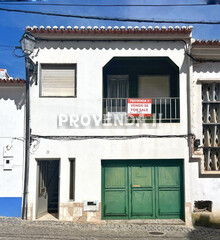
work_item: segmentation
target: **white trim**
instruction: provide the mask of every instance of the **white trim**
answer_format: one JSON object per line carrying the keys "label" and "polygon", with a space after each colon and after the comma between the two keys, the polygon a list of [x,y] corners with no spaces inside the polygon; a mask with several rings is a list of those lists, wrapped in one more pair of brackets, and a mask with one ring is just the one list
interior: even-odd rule
{"label": "white trim", "polygon": [[209,83],[216,82],[220,83],[220,78],[198,78],[197,81],[197,83],[201,84],[204,83]]}

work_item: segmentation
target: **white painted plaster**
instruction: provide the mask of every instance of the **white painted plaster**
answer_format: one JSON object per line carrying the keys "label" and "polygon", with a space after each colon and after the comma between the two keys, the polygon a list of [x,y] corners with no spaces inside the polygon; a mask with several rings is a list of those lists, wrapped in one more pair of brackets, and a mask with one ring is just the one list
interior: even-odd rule
{"label": "white painted plaster", "polygon": [[[24,150],[24,113],[25,105],[24,107],[25,97],[24,98],[25,90],[25,86],[15,87],[16,82],[13,86],[6,87],[4,83],[0,85],[0,111],[1,115],[0,122],[0,182],[0,197],[22,197],[23,187],[23,172]],[[3,169],[3,149],[8,145],[13,155],[12,164],[12,171],[7,171]],[[15,138],[21,139],[19,140]]]}

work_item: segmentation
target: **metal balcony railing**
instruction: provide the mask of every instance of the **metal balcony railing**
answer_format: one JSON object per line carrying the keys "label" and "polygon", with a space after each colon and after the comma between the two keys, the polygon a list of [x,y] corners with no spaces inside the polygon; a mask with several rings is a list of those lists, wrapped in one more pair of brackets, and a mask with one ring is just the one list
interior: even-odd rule
{"label": "metal balcony railing", "polygon": [[[142,122],[144,118],[144,120],[149,123],[153,122],[153,121],[166,123],[180,122],[180,102],[179,98],[176,98],[172,97],[170,98],[151,98],[152,102],[151,112],[151,116],[146,117],[142,118]],[[124,119],[124,121],[129,122],[130,118],[127,113],[128,113],[128,98],[103,98],[103,123],[107,123],[117,116],[122,116]]]}

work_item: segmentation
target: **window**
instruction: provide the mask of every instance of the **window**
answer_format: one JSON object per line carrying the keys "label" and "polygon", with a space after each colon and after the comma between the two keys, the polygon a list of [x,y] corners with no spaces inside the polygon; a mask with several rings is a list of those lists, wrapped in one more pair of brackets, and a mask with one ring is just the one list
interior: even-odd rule
{"label": "window", "polygon": [[157,76],[139,75],[138,78],[138,97],[141,98],[145,98],[146,96],[152,98],[158,98],[160,97],[165,98],[165,97],[169,98],[170,94],[170,81],[169,76],[163,76],[165,75]]}
{"label": "window", "polygon": [[75,200],[75,159],[70,159],[70,192],[69,190],[70,195],[69,196],[70,200]]}
{"label": "window", "polygon": [[220,83],[202,83],[202,111],[203,133],[203,143],[204,165],[204,169],[207,171],[220,171],[220,114]]}
{"label": "window", "polygon": [[76,95],[76,65],[74,64],[42,64],[41,67],[41,86],[40,95],[43,97],[75,97]]}

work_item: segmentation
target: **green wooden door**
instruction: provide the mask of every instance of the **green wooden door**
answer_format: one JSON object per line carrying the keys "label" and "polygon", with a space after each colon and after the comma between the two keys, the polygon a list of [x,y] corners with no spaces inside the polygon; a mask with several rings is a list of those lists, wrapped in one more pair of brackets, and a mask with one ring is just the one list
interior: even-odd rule
{"label": "green wooden door", "polygon": [[128,181],[127,167],[119,166],[114,166],[112,167],[107,167],[105,168],[104,181],[104,215],[105,217],[116,218],[128,218],[128,185],[127,181]]}
{"label": "green wooden door", "polygon": [[162,166],[159,166],[155,169],[157,177],[156,180],[156,193],[157,207],[156,214],[157,218],[181,218],[182,210],[182,183],[181,178],[182,180],[181,174],[182,176],[181,166],[179,165],[175,166],[175,165],[167,165]]}
{"label": "green wooden door", "polygon": [[182,161],[178,160],[168,161],[170,160],[157,160],[149,161],[151,160],[142,161],[138,160],[134,161],[102,161],[102,219],[143,219],[152,218],[150,219],[159,218],[183,218],[183,188],[182,165]]}
{"label": "green wooden door", "polygon": [[155,193],[154,182],[154,168],[150,166],[131,166],[130,168],[129,166],[130,178],[130,196],[131,210],[130,217],[133,218],[151,218],[155,217],[155,210],[154,197]]}

